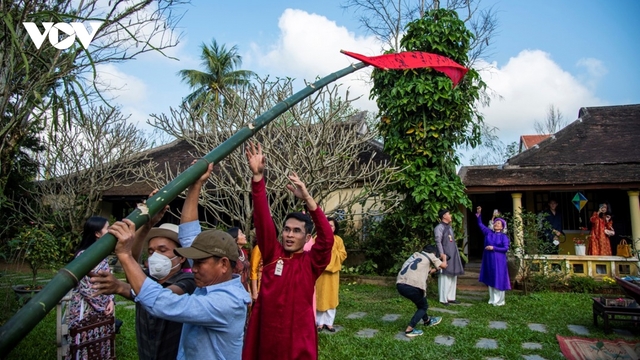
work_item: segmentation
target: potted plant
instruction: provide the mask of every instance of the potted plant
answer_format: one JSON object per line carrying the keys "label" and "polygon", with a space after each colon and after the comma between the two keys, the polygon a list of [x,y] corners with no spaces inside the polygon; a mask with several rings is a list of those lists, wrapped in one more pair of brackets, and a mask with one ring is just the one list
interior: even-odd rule
{"label": "potted plant", "polygon": [[[65,239],[58,239],[49,229],[34,225],[23,227],[16,237],[9,241],[9,246],[16,261],[26,261],[31,269],[32,276],[31,283],[16,285],[12,287],[18,298],[27,301],[36,293],[41,290],[43,286],[38,284],[37,280],[38,270],[42,268],[49,268],[53,269],[57,268],[61,259],[60,242]],[[49,228],[53,226],[47,226]]]}
{"label": "potted plant", "polygon": [[580,227],[581,233],[577,236],[573,238],[574,245],[575,249],[575,254],[579,256],[583,256],[586,255],[586,243],[588,242],[590,235],[585,235],[586,227]]}

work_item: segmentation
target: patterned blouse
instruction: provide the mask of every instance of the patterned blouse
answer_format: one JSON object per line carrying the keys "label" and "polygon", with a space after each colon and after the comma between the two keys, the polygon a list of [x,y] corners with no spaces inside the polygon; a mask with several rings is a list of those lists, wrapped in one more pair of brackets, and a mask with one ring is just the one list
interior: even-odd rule
{"label": "patterned blouse", "polygon": [[250,276],[251,266],[248,255],[244,249],[239,249],[239,258],[236,262],[236,266],[233,272],[241,276],[241,281],[246,290],[250,293]]}
{"label": "patterned blouse", "polygon": [[[73,290],[69,307],[68,320],[69,327],[75,327],[82,319],[90,316],[96,313],[103,313],[110,301],[114,300],[114,295],[103,295],[93,296],[97,291],[90,286],[92,285],[88,276],[84,276]],[[108,263],[106,259],[104,259],[91,271],[95,273],[101,270],[110,271]],[[83,251],[80,251],[76,257],[76,258],[81,255]]]}

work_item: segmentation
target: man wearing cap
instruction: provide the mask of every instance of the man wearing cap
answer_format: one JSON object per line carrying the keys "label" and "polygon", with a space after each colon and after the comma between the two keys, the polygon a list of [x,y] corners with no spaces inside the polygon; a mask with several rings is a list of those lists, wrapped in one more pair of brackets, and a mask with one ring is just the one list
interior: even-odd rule
{"label": "man wearing cap", "polygon": [[192,270],[197,288],[192,295],[178,295],[169,289],[164,289],[157,283],[146,276],[132,255],[132,248],[135,231],[135,225],[129,219],[113,224],[109,230],[118,240],[115,251],[123,267],[130,285],[132,297],[144,307],[150,314],[164,319],[183,323],[177,359],[240,359],[246,314],[246,306],[251,301],[249,295],[243,287],[238,276],[232,274],[238,255],[237,246],[233,238],[225,232],[218,230],[210,230],[200,233],[189,247],[178,248],[174,249],[174,254],[192,260]]}
{"label": "man wearing cap", "polygon": [[435,227],[434,232],[435,242],[442,261],[447,261],[448,265],[446,269],[442,269],[438,278],[439,300],[443,305],[456,304],[460,303],[456,299],[457,276],[464,274],[464,270],[451,224],[451,215],[448,209],[441,209],[438,214],[441,223]]}
{"label": "man wearing cap", "polygon": [[[145,273],[151,279],[157,281],[163,288],[167,288],[179,295],[193,293],[196,287],[192,273],[182,271],[185,264],[185,258],[175,255],[173,250],[180,247],[178,240],[178,226],[174,224],[164,224],[158,227],[151,228],[152,220],[138,229],[132,248],[132,255],[135,259],[139,259],[140,251],[146,247],[149,257],[149,266]],[[143,360],[162,359],[176,359],[183,324],[182,323],[159,318],[149,313],[140,302],[136,302],[136,334],[138,349],[138,357]],[[109,272],[102,271],[91,276],[92,287],[98,290],[98,294],[118,294],[133,301],[130,285],[126,282],[119,280]],[[157,218],[161,218],[165,211],[162,211]]]}
{"label": "man wearing cap", "polygon": [[[288,214],[285,218],[282,234],[282,246],[278,241],[278,235],[270,213],[263,174],[265,165],[265,160],[260,145],[250,144],[245,151],[253,175],[252,182],[253,216],[259,247],[263,257],[263,271],[260,292],[251,314],[242,355],[243,359],[318,359],[317,334],[314,318],[313,302],[315,282],[330,262],[333,243],[333,234],[326,216],[308,192],[305,185],[295,173],[288,176],[291,183],[286,186],[297,198],[305,201],[309,214],[295,213]],[[317,230],[316,242],[309,251],[304,251],[303,247],[310,237],[314,224]]]}
{"label": "man wearing cap", "polygon": [[[164,224],[158,227],[153,227],[164,215],[168,207],[166,207],[149,221],[137,230],[132,248],[132,256],[139,261],[142,251],[147,251],[151,266],[144,272],[151,279],[157,281],[162,287],[167,288],[180,295],[185,293],[190,294],[196,289],[192,273],[182,271],[187,264],[184,258],[176,256],[173,252],[175,248],[180,247],[178,240],[178,226],[173,224]],[[182,329],[182,323],[161,319],[150,314],[140,303],[136,301],[136,333],[139,359],[176,359],[180,337]],[[118,294],[132,301],[131,286],[126,282],[119,280],[110,272],[102,271],[96,274],[91,274],[91,281],[98,294]],[[157,190],[150,194],[151,198]]]}

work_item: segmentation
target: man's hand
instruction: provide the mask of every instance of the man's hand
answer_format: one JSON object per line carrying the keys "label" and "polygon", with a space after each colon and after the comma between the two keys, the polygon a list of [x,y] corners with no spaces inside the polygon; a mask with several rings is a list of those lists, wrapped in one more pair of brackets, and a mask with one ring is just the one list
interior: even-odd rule
{"label": "man's hand", "polygon": [[97,291],[94,296],[105,295],[118,294],[127,298],[129,298],[129,285],[119,280],[109,271],[102,270],[97,273],[90,273],[90,281],[93,285],[91,287]]}
{"label": "man's hand", "polygon": [[[208,180],[213,170],[214,164],[212,163],[211,162],[208,166],[207,170],[205,172],[200,178],[196,180],[195,184],[197,184],[200,186],[204,185]],[[193,164],[198,160],[195,160],[191,163]]]}
{"label": "man's hand", "polygon": [[262,151],[261,145],[252,142],[246,146],[246,155],[249,165],[249,167],[253,174],[254,181],[259,181],[262,177],[264,170],[266,161]]}
{"label": "man's hand", "polygon": [[315,211],[317,208],[317,204],[313,198],[307,190],[306,186],[300,179],[296,173],[293,173],[287,177],[293,183],[286,185],[287,189],[291,191],[297,198],[303,200],[306,204],[309,211]]}
{"label": "man's hand", "polygon": [[286,187],[299,199],[306,201],[311,197],[308,192],[304,183],[303,183],[295,172],[288,176],[289,180],[294,184],[287,184]]}
{"label": "man's hand", "polygon": [[492,251],[494,250],[494,247],[490,245],[488,246],[487,247],[486,245],[485,250]]}
{"label": "man's hand", "polygon": [[482,209],[481,206],[477,206],[476,211],[476,215],[478,218],[481,214]]}
{"label": "man's hand", "polygon": [[131,255],[131,251],[133,244],[136,232],[135,225],[132,221],[128,219],[124,219],[123,221],[119,221],[110,226],[108,231],[118,239],[115,249],[115,254],[118,256],[127,255]]}
{"label": "man's hand", "polygon": [[448,267],[448,262],[447,264],[446,260],[442,262],[440,266],[440,268],[445,269]]}
{"label": "man's hand", "polygon": [[[154,227],[163,217],[167,210],[169,209],[169,205],[167,205],[159,211],[155,216],[148,221],[146,225],[150,228]],[[150,198],[160,191],[158,189],[154,189],[149,195],[148,198]]]}

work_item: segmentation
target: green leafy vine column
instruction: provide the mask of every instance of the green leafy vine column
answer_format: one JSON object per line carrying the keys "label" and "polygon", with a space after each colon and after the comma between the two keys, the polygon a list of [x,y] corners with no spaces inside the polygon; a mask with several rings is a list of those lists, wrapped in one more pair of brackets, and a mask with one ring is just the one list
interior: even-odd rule
{"label": "green leafy vine column", "polygon": [[[456,148],[463,146],[476,147],[480,141],[480,126],[483,119],[476,107],[483,98],[486,85],[472,67],[457,87],[443,74],[431,69],[395,71],[374,70],[372,76],[374,83],[371,97],[376,99],[381,117],[379,128],[384,140],[384,150],[404,169],[396,174],[399,181],[390,189],[406,196],[402,209],[390,216],[408,228],[407,233],[420,234],[430,234],[437,219],[438,210],[445,207],[451,210],[453,221],[460,232],[463,218],[461,207],[470,208],[472,204],[464,191],[464,186],[456,172],[456,166],[461,163]],[[426,13],[424,17],[408,24],[405,35],[401,41],[402,51],[421,51],[439,54],[470,68],[468,53],[473,35],[453,10],[437,9]]]}

